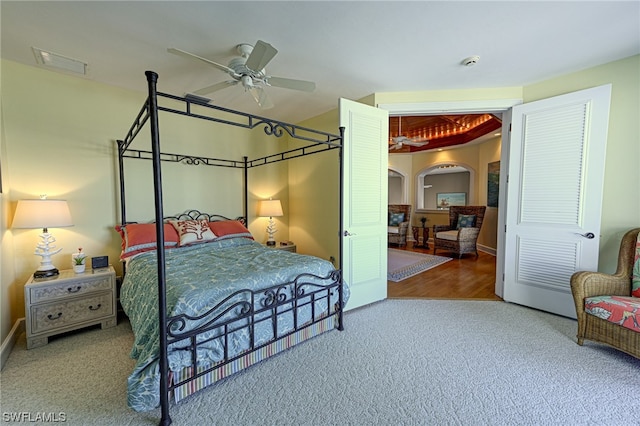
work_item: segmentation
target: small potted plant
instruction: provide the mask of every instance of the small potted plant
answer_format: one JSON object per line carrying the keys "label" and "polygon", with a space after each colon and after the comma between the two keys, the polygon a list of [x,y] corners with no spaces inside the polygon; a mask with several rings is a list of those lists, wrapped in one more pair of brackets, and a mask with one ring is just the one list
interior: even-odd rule
{"label": "small potted plant", "polygon": [[75,273],[84,273],[85,271],[86,259],[86,255],[82,252],[82,248],[79,248],[77,253],[72,254],[73,268]]}

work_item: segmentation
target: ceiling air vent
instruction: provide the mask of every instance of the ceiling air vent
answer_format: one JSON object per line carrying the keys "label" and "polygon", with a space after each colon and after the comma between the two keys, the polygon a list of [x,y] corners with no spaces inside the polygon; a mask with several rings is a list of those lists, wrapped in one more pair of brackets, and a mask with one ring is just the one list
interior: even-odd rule
{"label": "ceiling air vent", "polygon": [[51,52],[46,51],[38,48],[32,47],[37,63],[45,67],[81,75],[87,75],[88,64],[79,60],[70,58]]}

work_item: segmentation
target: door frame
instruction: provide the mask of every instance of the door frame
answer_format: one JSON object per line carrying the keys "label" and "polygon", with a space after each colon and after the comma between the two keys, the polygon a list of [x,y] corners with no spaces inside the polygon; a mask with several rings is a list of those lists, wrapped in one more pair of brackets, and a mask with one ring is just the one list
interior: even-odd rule
{"label": "door frame", "polygon": [[505,231],[507,202],[506,197],[508,177],[510,135],[511,107],[524,103],[522,99],[514,98],[510,99],[493,99],[466,101],[427,102],[403,103],[379,103],[377,107],[388,111],[390,115],[431,115],[477,113],[502,113],[502,127],[500,165],[500,188],[498,205],[497,240],[496,271],[495,294],[502,298],[504,293]]}

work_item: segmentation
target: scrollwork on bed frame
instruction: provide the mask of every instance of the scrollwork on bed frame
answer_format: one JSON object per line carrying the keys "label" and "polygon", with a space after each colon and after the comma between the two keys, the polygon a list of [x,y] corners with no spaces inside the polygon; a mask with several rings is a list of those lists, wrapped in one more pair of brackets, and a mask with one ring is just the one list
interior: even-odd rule
{"label": "scrollwork on bed frame", "polygon": [[194,209],[191,209],[177,215],[173,216],[167,216],[163,217],[164,222],[171,220],[201,220],[203,219],[209,222],[229,220],[236,220],[241,222],[246,227],[246,218],[242,216],[239,216],[234,219],[229,218],[221,215],[215,214],[211,214]]}
{"label": "scrollwork on bed frame", "polygon": [[[191,365],[199,365],[197,358],[198,347],[216,339],[225,339],[223,359],[204,369],[193,372],[193,376],[169,386],[169,390],[177,389],[197,376],[202,376],[226,364],[245,356],[247,352],[256,351],[331,316],[336,316],[338,330],[343,330],[342,317],[343,288],[341,271],[335,270],[323,277],[307,273],[300,274],[292,281],[257,290],[240,290],[230,295],[203,314],[196,316],[182,314],[167,318],[167,327],[168,345],[175,345],[181,342],[189,341],[183,348],[180,344],[180,350],[190,350]],[[249,334],[249,346],[238,354],[230,356],[228,350],[228,339],[231,334],[246,329]],[[257,344],[255,340],[255,327],[262,322],[270,322],[273,337]],[[287,333],[278,333],[277,317],[290,312],[293,317],[293,327]],[[309,319],[300,324],[297,311],[308,306],[310,310]],[[187,328],[188,322],[205,322],[190,330],[183,332]],[[326,311],[316,308],[317,303],[326,303]]]}

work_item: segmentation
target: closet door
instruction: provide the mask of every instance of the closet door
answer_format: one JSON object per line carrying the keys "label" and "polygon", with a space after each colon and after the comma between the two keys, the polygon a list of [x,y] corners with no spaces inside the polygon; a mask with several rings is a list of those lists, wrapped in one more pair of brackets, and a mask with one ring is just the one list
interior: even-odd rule
{"label": "closet door", "polygon": [[597,270],[598,262],[604,170],[611,86],[607,85],[521,105],[513,108],[507,196],[504,300],[565,316],[575,318],[576,314],[570,287],[570,277],[577,270]]}
{"label": "closet door", "polygon": [[388,111],[340,98],[340,126],[345,127],[344,143],[343,224],[342,234],[343,242],[343,269],[344,279],[349,285],[351,293],[346,309],[352,309],[387,298],[387,209],[388,187],[387,171],[388,167]]}

